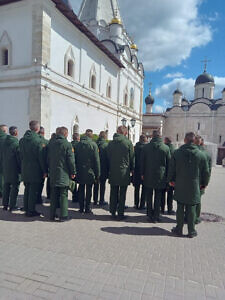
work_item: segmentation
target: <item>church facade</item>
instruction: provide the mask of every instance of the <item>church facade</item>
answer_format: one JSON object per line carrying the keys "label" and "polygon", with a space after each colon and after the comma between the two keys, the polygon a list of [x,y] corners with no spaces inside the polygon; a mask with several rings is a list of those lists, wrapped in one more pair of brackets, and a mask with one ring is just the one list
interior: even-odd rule
{"label": "church facade", "polygon": [[192,131],[202,136],[207,144],[214,144],[218,147],[222,146],[225,141],[225,88],[221,94],[221,98],[217,99],[214,98],[214,94],[215,82],[213,76],[209,74],[205,71],[197,77],[195,84],[194,98],[193,100],[189,100],[183,97],[182,91],[178,89],[173,92],[173,106],[168,108],[165,113],[159,114],[152,113],[152,108],[154,104],[154,99],[151,94],[145,99],[146,107],[146,112],[143,116],[143,132],[150,136],[151,136],[153,129],[159,129],[163,136],[168,136],[172,138],[173,143],[178,145],[183,143],[185,132]]}
{"label": "church facade", "polygon": [[92,128],[96,134],[103,130],[109,131],[107,136],[111,139],[122,119],[126,119],[129,125],[131,120],[136,120],[135,126],[130,128],[130,136],[133,142],[137,141],[142,130],[143,83],[144,75],[143,65],[138,60],[138,51],[137,47],[130,38],[123,24],[118,5],[117,0],[93,1],[83,1],[80,12],[78,17],[73,11],[68,0],[2,0],[0,6],[0,123],[19,126],[20,137],[28,127],[28,122],[33,119],[39,120],[46,130],[47,138],[59,126],[65,126],[69,128],[71,135],[75,132],[83,133],[87,128]]}

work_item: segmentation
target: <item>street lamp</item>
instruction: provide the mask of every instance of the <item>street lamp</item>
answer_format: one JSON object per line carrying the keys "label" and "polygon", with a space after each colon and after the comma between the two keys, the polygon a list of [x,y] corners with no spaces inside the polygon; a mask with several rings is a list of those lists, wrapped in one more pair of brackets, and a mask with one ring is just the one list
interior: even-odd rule
{"label": "street lamp", "polygon": [[[128,139],[130,139],[130,129],[135,127],[136,121],[137,120],[133,118],[130,120],[130,124],[128,124]],[[127,119],[123,118],[121,121],[123,126],[126,126],[127,122]],[[130,125],[131,123],[131,127]]]}
{"label": "street lamp", "polygon": [[126,127],[127,119],[123,118],[121,121],[123,126]]}

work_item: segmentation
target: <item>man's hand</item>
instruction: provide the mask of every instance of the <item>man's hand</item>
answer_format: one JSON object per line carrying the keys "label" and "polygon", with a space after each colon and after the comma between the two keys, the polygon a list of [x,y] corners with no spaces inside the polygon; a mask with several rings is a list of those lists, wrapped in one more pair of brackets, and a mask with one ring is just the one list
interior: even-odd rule
{"label": "man's hand", "polygon": [[200,186],[200,189],[201,191],[206,189],[206,186]]}
{"label": "man's hand", "polygon": [[76,177],[76,175],[74,173],[72,176],[71,174],[71,178],[73,181]]}
{"label": "man's hand", "polygon": [[44,179],[48,177],[48,174],[46,173],[44,173],[43,177]]}
{"label": "man's hand", "polygon": [[175,187],[175,182],[171,182],[168,184],[172,187]]}

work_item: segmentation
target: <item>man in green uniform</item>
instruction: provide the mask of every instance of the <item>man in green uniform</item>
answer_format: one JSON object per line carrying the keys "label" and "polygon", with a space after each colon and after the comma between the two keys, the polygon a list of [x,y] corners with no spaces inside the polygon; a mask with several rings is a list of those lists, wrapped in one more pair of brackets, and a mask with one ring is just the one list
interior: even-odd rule
{"label": "man in green uniform", "polygon": [[100,172],[101,176],[100,174],[99,182],[96,182],[94,185],[94,203],[96,206],[98,202],[99,190],[99,185],[100,187],[100,195],[99,206],[103,206],[107,204],[104,199],[105,195],[106,181],[108,177],[107,158],[107,153],[106,151],[108,144],[106,140],[107,139],[107,135],[105,131],[101,131],[99,135],[99,137],[97,141],[97,145],[99,150],[100,164],[101,169]]}
{"label": "man in green uniform", "polygon": [[[145,209],[146,200],[145,197],[145,190],[141,176],[141,154],[144,147],[147,143],[147,138],[145,135],[141,135],[138,144],[137,142],[134,149],[135,153],[135,167],[133,180],[134,190],[134,204],[136,209]],[[140,189],[142,186],[141,197],[140,199]]]}
{"label": "man in green uniform", "polygon": [[[142,177],[146,191],[147,207],[147,215],[150,221],[157,222],[161,222],[160,215],[160,207],[162,195],[163,190],[166,188],[169,163],[171,157],[169,147],[164,144],[160,136],[160,132],[155,130],[153,133],[153,137],[150,143],[146,145],[143,149],[142,153],[141,166],[141,171]],[[153,191],[154,193],[154,207],[153,204]]]}
{"label": "man in green uniform", "polygon": [[175,235],[179,236],[183,236],[184,215],[184,211],[186,211],[188,228],[188,237],[192,238],[198,235],[195,229],[196,213],[196,205],[200,203],[201,190],[207,186],[209,181],[209,172],[208,165],[206,159],[204,155],[198,148],[194,143],[195,139],[195,134],[192,132],[188,132],[185,137],[185,144],[175,151],[173,156],[171,160],[168,177],[168,181],[170,182],[170,185],[175,187],[174,198],[177,202],[177,226],[172,229],[172,231]]}
{"label": "man in green uniform", "polygon": [[110,194],[110,212],[114,220],[117,211],[118,215],[118,220],[121,220],[125,217],[124,214],[125,205],[127,188],[131,181],[131,176],[133,173],[135,165],[134,151],[133,146],[130,140],[126,137],[127,133],[127,129],[124,125],[117,128],[117,133],[114,134],[113,141],[110,141],[107,147],[107,156],[109,172]]}
{"label": "man in green uniform", "polygon": [[44,161],[43,150],[44,147],[38,134],[40,130],[40,125],[38,121],[31,121],[29,124],[30,130],[26,131],[23,137],[19,142],[21,161],[21,172],[22,180],[25,186],[24,197],[24,209],[27,217],[40,216],[40,214],[35,210],[36,202],[37,204],[38,195],[43,178],[47,177],[46,165]]}
{"label": "man in green uniform", "polygon": [[[46,146],[48,145],[48,141],[49,140],[45,139],[45,131],[44,127],[41,126],[40,128],[39,135],[42,143],[43,151],[43,157],[45,162],[47,162],[47,153]],[[39,189],[37,204],[41,204],[43,203],[42,196],[43,189],[45,180],[43,177],[41,184],[40,185],[40,191]]]}
{"label": "man in green uniform", "polygon": [[8,206],[10,208],[10,212],[17,209],[16,203],[17,205],[17,199],[19,188],[19,175],[21,171],[21,166],[19,150],[18,131],[17,127],[13,126],[9,128],[10,135],[7,136],[3,145],[2,158],[3,158],[2,162],[3,172],[4,183],[3,194],[3,210],[8,210]]}
{"label": "man in green uniform", "polygon": [[0,124],[0,199],[3,195],[3,176],[2,172],[3,174],[2,167],[2,148],[5,140],[7,136],[8,129],[6,125],[2,124],[1,126]]}
{"label": "man in green uniform", "polygon": [[[79,143],[76,147],[76,155],[75,155],[77,171],[77,180],[79,184],[79,197],[80,213],[83,213],[85,208],[85,213],[91,213],[90,202],[91,204],[92,190],[93,184],[99,179],[100,175],[100,162],[97,144],[92,140],[93,136],[93,132],[91,129],[87,129],[85,134],[81,139]],[[86,188],[86,193],[84,192]]]}
{"label": "man in green uniform", "polygon": [[[76,155],[76,147],[80,141],[80,137],[79,133],[74,133],[73,136],[73,141],[71,143],[74,150],[74,155]],[[72,197],[72,202],[77,203],[79,202],[78,191],[78,186],[76,182],[75,185],[74,191]]]}
{"label": "man in green uniform", "polygon": [[50,219],[54,221],[56,217],[56,209],[60,207],[60,221],[63,222],[69,220],[68,215],[68,191],[70,183],[70,180],[74,180],[76,172],[74,154],[72,146],[67,140],[68,134],[68,128],[62,127],[57,130],[57,135],[52,139],[50,141],[47,148],[47,158],[49,170],[51,191],[50,214]]}
{"label": "man in green uniform", "polygon": [[[175,213],[173,210],[173,194],[174,190],[172,186],[167,185],[166,189],[164,189],[162,193],[161,206],[161,213],[164,214],[165,212],[166,192],[167,194],[167,203],[168,215],[174,215]],[[169,147],[171,158],[174,153],[175,149],[174,144],[173,146],[171,138],[165,136],[164,143]]]}
{"label": "man in green uniform", "polygon": [[[197,135],[195,138],[195,144],[199,149],[204,154],[207,161],[210,174],[211,177],[212,164],[212,161],[211,156],[207,150],[205,149],[204,144],[204,140],[200,137],[202,136]],[[196,206],[196,224],[202,223],[201,222],[201,198],[200,201]],[[205,190],[203,188],[201,191],[201,197],[205,192]]]}

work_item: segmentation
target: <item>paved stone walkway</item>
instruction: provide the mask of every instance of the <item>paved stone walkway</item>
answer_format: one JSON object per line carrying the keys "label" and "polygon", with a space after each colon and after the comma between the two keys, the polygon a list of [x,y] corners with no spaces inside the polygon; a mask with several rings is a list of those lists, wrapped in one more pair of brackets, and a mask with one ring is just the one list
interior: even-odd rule
{"label": "paved stone walkway", "polygon": [[[102,209],[94,209],[94,216],[88,217],[80,215],[71,203],[70,214],[73,219],[66,223],[53,223],[48,221],[48,206],[41,208],[45,215],[44,218],[25,219],[21,213],[16,214],[0,211],[0,299],[92,299],[133,299],[147,300],[154,299],[197,299],[225,299],[225,222],[202,222],[197,228],[199,236],[193,239],[172,237],[169,230],[174,226],[175,218],[165,215],[161,224],[148,224],[144,213],[138,213],[131,208],[127,210],[128,218],[122,222],[116,222],[111,220],[107,211]],[[213,171],[212,181],[203,201],[203,212],[217,214],[225,218],[225,169],[217,167]],[[133,206],[133,189],[129,188],[128,205]]]}

